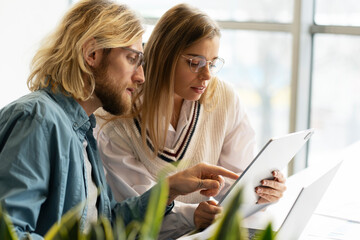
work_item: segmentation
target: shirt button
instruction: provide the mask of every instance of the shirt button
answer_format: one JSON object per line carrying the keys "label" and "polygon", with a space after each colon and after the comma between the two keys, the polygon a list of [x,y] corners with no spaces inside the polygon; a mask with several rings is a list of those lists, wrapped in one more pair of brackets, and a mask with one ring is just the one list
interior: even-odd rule
{"label": "shirt button", "polygon": [[74,129],[78,128],[78,124],[75,122],[73,125],[73,129]]}

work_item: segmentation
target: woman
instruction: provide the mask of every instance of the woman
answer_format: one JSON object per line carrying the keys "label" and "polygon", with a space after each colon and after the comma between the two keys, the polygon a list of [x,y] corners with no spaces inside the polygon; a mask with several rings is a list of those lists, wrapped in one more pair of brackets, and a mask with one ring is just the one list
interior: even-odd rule
{"label": "woman", "polygon": [[[134,102],[133,114],[127,118],[113,119],[100,129],[98,137],[102,157],[107,174],[107,179],[118,201],[144,192],[156,183],[157,176],[164,170],[167,174],[185,169],[201,162],[222,166],[240,174],[254,158],[255,135],[247,116],[238,96],[230,85],[217,79],[215,75],[222,67],[224,60],[218,56],[220,33],[218,25],[209,16],[186,4],[180,4],[167,11],[161,18],[155,27],[145,47],[145,64],[144,69],[146,81]],[[175,237],[192,228],[206,228],[221,210],[214,201],[210,201],[196,192],[181,198],[176,203],[172,214],[166,216],[160,236]],[[273,181],[267,181],[270,185],[257,187],[260,202],[270,202],[278,200],[285,189],[285,180],[281,173],[277,172]],[[227,179],[225,187],[219,195],[220,198],[230,184]]]}

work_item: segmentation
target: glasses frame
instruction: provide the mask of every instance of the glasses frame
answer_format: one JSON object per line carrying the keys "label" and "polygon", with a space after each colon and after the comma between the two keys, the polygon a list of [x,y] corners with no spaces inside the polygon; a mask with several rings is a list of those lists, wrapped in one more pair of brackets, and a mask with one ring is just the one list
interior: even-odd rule
{"label": "glasses frame", "polygon": [[135,71],[141,66],[144,66],[145,62],[144,61],[144,53],[128,47],[120,47],[123,49],[131,52],[137,54],[138,58],[134,68],[134,72]]}
{"label": "glasses frame", "polygon": [[[189,67],[191,72],[196,73],[198,73],[200,69],[206,66],[207,66],[208,63],[211,64],[215,61],[219,59],[222,64],[220,68],[215,71],[210,68],[209,66],[209,70],[211,74],[212,75],[216,75],[222,68],[225,62],[225,61],[223,58],[217,57],[215,59],[211,60],[206,60],[205,57],[201,56],[192,56],[180,55],[184,58],[188,60],[190,60],[189,63]],[[203,60],[202,64],[199,63],[195,70],[193,70],[193,68],[191,65],[194,58],[199,58]]]}

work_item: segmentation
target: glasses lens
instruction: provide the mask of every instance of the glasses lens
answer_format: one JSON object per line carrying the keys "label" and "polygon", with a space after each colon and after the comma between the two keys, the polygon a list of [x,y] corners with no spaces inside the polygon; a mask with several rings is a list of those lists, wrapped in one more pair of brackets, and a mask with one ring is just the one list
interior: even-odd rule
{"label": "glasses lens", "polygon": [[209,66],[211,74],[213,74],[213,75],[219,72],[223,66],[224,62],[225,61],[221,58],[217,58],[215,59],[211,62]]}
{"label": "glasses lens", "polygon": [[189,62],[190,70],[195,73],[197,73],[200,68],[206,65],[206,61],[203,59],[198,57],[194,57],[188,60],[190,60]]}
{"label": "glasses lens", "polygon": [[128,60],[131,65],[134,65],[134,70],[135,72],[138,68],[139,67],[144,65],[144,57],[143,53],[134,49],[133,49],[126,47],[122,47],[122,48],[135,54],[135,56],[133,57],[129,57]]}
{"label": "glasses lens", "polygon": [[225,61],[221,58],[216,58],[212,61],[207,61],[203,58],[201,57],[197,57],[195,56],[191,58],[186,58],[188,57],[182,56],[184,57],[188,60],[190,69],[192,72],[196,73],[202,68],[206,66],[208,62],[209,62],[209,69],[211,74],[213,75],[220,71],[223,66],[224,62]]}
{"label": "glasses lens", "polygon": [[145,65],[144,64],[144,55],[142,53],[138,53],[137,58],[136,70],[138,67]]}

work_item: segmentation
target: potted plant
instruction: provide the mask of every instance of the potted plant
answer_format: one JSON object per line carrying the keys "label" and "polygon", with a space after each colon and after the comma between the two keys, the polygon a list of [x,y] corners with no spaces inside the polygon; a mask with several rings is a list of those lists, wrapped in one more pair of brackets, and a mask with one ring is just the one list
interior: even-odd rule
{"label": "potted plant", "polygon": [[[165,210],[165,206],[167,201],[168,189],[166,181],[162,178],[159,183],[152,192],[146,214],[143,222],[134,221],[125,226],[120,217],[115,221],[113,227],[107,218],[99,218],[98,223],[93,223],[87,233],[79,232],[80,220],[79,216],[84,206],[83,202],[64,215],[59,223],[54,224],[45,236],[45,240],[123,240],[153,240],[157,239],[160,229]],[[233,209],[238,209],[241,203],[241,190],[234,198],[229,206],[224,211],[224,212],[218,220],[219,222],[218,226],[210,240],[231,240],[229,239],[239,240],[248,239],[247,231],[241,227],[241,217],[238,211]],[[9,218],[0,205],[0,239],[9,240],[18,240],[16,233]],[[265,240],[270,240],[274,239],[270,223],[266,230],[262,232],[258,239]]]}

